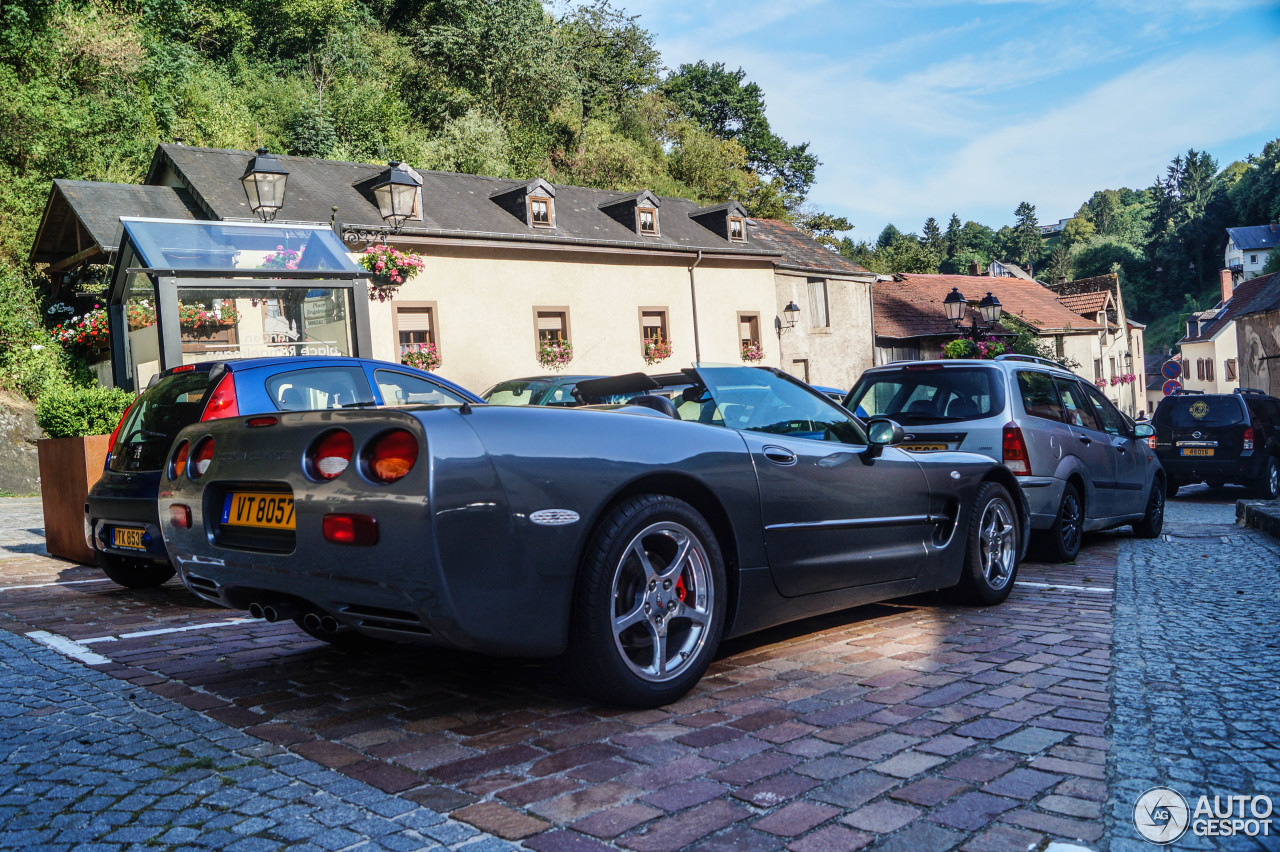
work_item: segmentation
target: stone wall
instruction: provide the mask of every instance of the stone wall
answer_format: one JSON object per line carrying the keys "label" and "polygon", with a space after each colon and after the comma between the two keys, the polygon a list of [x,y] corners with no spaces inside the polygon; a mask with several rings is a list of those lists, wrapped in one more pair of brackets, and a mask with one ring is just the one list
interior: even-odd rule
{"label": "stone wall", "polygon": [[34,408],[28,401],[0,391],[0,492],[9,492],[26,495],[39,492],[39,469],[36,442],[43,434],[36,423]]}

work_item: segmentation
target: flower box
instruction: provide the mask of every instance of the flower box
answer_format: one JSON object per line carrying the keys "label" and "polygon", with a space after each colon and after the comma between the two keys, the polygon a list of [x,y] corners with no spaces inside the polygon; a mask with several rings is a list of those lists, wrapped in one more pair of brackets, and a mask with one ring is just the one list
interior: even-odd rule
{"label": "flower box", "polygon": [[84,524],[86,499],[89,491],[102,475],[109,447],[109,434],[80,437],[52,438],[37,440],[37,448],[40,473],[46,548],[50,555],[86,564],[94,564],[94,552],[87,542]]}

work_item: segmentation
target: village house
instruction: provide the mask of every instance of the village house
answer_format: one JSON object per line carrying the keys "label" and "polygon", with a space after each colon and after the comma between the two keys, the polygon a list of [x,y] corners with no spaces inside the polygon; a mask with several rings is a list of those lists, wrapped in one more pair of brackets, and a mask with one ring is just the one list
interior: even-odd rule
{"label": "village house", "polygon": [[1260,275],[1271,253],[1280,243],[1280,226],[1273,223],[1266,225],[1227,228],[1227,242],[1224,254],[1224,267],[1230,271],[1237,283]]}
{"label": "village house", "polygon": [[[272,225],[330,225],[352,254],[381,243],[422,256],[423,267],[389,299],[367,305],[372,357],[398,361],[404,350],[433,345],[442,359],[439,374],[479,391],[500,380],[548,372],[537,355],[546,341],[570,343],[573,354],[565,373],[602,374],[676,369],[695,361],[765,364],[847,387],[870,359],[870,275],[784,223],[751,220],[736,201],[710,206],[648,192],[613,192],[532,180],[503,179],[280,155],[277,162],[287,173],[283,202]],[[122,216],[232,223],[257,221],[241,180],[253,153],[168,144],[158,146],[144,186],[55,181],[31,254],[32,261],[48,265],[55,281],[82,276],[84,265],[118,263]],[[417,184],[412,211],[397,230],[386,227],[372,188],[390,175]],[[238,346],[245,355],[272,352],[271,335],[240,335],[265,343],[265,351],[249,350],[232,329],[215,342],[183,337],[183,359],[194,362],[209,345],[220,354]],[[260,300],[234,299],[234,314],[264,329],[274,308]],[[657,338],[669,343],[669,356],[646,360],[645,341]],[[794,302],[805,306],[794,326],[781,309]]]}

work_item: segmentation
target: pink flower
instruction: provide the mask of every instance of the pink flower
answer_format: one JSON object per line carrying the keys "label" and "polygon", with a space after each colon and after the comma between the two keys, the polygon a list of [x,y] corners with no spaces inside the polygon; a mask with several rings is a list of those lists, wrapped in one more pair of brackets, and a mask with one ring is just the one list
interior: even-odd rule
{"label": "pink flower", "polygon": [[285,268],[289,270],[296,270],[298,267],[298,262],[287,262]]}

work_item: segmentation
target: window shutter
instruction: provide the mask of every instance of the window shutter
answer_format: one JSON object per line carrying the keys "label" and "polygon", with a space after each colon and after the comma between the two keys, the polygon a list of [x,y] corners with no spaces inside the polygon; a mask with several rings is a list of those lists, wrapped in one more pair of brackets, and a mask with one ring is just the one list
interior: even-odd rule
{"label": "window shutter", "polygon": [[430,332],[432,328],[431,308],[397,308],[397,326],[400,331],[423,331]]}

